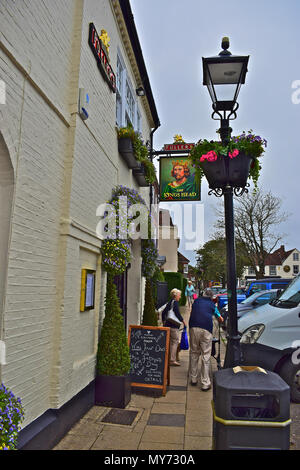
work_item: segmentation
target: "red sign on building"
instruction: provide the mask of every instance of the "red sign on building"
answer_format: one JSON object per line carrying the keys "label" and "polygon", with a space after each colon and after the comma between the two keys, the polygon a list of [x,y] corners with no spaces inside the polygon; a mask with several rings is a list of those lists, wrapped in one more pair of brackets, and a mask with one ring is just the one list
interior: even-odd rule
{"label": "red sign on building", "polygon": [[175,143],[171,144],[165,144],[164,146],[164,150],[167,151],[177,151],[186,152],[192,149],[195,145],[194,143]]}
{"label": "red sign on building", "polygon": [[105,51],[104,45],[99,37],[95,27],[93,23],[90,23],[89,34],[89,44],[97,61],[98,66],[104,78],[107,82],[113,92],[116,92],[116,78],[111,66],[110,66],[108,57]]}

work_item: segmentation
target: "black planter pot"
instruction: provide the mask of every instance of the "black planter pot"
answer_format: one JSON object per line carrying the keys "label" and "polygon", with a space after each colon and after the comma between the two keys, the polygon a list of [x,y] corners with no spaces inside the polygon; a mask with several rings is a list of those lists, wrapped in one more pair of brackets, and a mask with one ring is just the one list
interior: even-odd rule
{"label": "black planter pot", "polygon": [[125,408],[129,402],[131,398],[131,378],[129,375],[123,376],[113,376],[97,375],[95,381],[95,405],[117,408]]}
{"label": "black planter pot", "polygon": [[241,188],[246,186],[253,157],[240,152],[238,156],[233,158],[221,156],[218,156],[217,160],[212,162],[205,161],[200,164],[211,189],[221,188],[224,189],[227,184],[231,185],[233,187],[239,187]]}
{"label": "black planter pot", "polygon": [[122,156],[126,163],[129,169],[137,168],[138,164],[138,163],[135,157],[133,146],[131,139],[128,137],[123,137],[118,140],[118,148],[119,152]]}
{"label": "black planter pot", "polygon": [[210,162],[206,160],[201,163],[201,167],[203,171],[211,189],[222,188],[226,187],[227,179],[227,175],[225,163],[225,158],[222,156],[218,156],[217,160]]}
{"label": "black planter pot", "polygon": [[240,152],[238,156],[233,158],[228,158],[229,178],[228,177],[231,186],[236,187],[244,187],[246,186],[251,164],[253,159],[252,156],[248,155],[244,153]]}
{"label": "black planter pot", "polygon": [[145,176],[145,170],[143,165],[140,165],[142,166],[133,169],[133,174],[137,182],[141,187],[145,187],[149,186],[149,183],[146,181]]}

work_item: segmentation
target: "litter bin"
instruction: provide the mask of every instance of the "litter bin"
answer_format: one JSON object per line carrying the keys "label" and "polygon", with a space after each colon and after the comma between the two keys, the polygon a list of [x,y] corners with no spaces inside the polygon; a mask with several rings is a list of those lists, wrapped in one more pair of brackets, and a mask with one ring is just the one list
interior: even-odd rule
{"label": "litter bin", "polygon": [[215,372],[213,378],[213,449],[218,450],[288,450],[290,443],[290,388],[277,374],[257,367],[239,367],[224,369]]}

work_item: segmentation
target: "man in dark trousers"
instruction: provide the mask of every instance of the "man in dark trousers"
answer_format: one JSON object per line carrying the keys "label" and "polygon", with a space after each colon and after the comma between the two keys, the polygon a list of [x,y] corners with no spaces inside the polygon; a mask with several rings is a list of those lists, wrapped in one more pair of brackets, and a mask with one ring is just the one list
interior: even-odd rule
{"label": "man in dark trousers", "polygon": [[223,321],[221,316],[212,300],[214,294],[212,290],[208,288],[203,291],[203,296],[195,300],[193,304],[189,321],[190,349],[190,370],[191,384],[196,386],[198,375],[198,365],[200,354],[201,356],[200,379],[202,391],[206,391],[211,388],[210,371],[210,361],[212,344],[213,316],[214,315],[218,316],[219,321]]}

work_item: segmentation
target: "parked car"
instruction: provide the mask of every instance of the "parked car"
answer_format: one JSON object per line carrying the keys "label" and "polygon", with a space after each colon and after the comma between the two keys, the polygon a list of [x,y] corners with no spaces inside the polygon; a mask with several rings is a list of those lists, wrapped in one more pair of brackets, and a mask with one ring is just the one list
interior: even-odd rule
{"label": "parked car", "polygon": [[276,278],[263,278],[265,279],[260,279],[251,281],[249,285],[247,287],[245,292],[246,296],[247,297],[258,291],[274,289],[285,289],[292,279]]}
{"label": "parked car", "polygon": [[[272,289],[270,290],[265,290],[252,294],[237,305],[237,318],[240,318],[246,313],[253,309],[268,303],[277,297],[277,293],[281,290],[277,289]],[[226,325],[226,321],[228,316],[228,302],[221,310],[220,312],[224,319]]]}
{"label": "parked car", "polygon": [[[227,289],[225,293],[220,293],[218,296],[218,309],[221,310],[228,302]],[[246,296],[243,288],[237,288],[237,303],[239,304],[244,300],[246,299]]]}
{"label": "parked car", "polygon": [[285,290],[275,299],[271,303],[252,310],[241,317],[238,321],[238,329],[241,336],[241,341],[242,365],[256,365],[268,370],[278,373],[286,382],[290,386],[291,400],[300,403],[300,274],[293,279]]}

